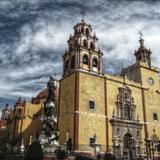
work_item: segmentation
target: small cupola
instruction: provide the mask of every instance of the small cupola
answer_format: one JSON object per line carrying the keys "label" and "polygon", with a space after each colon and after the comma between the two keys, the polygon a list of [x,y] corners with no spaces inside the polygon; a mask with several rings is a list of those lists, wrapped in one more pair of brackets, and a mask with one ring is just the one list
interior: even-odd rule
{"label": "small cupola", "polygon": [[137,51],[136,49],[134,56],[135,54],[136,60],[137,62],[141,62],[145,63],[146,67],[149,67],[150,69],[151,65],[151,53],[150,49],[146,49],[146,47],[144,45],[144,39],[143,39],[141,34],[139,41],[140,45],[138,49]]}

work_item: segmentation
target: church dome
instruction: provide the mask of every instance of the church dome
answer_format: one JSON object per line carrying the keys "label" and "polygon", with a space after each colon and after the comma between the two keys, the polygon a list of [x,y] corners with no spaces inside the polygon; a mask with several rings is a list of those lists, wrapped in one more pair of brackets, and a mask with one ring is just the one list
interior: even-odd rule
{"label": "church dome", "polygon": [[43,89],[41,92],[40,91],[36,97],[38,99],[40,99],[47,98],[48,94],[47,88]]}
{"label": "church dome", "polygon": [[[48,96],[48,89],[46,88],[44,89],[38,93],[36,97],[34,98],[32,98],[32,103],[37,103],[35,104],[40,103],[41,103],[45,101],[46,101],[46,100]],[[59,82],[56,84],[58,84],[56,88],[55,88],[53,92],[56,100],[57,99],[59,98]]]}

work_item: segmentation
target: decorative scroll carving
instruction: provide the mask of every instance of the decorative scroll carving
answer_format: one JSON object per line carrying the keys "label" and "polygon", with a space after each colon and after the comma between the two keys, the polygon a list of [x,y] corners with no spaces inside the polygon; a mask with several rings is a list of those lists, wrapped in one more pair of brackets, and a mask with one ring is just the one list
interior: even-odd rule
{"label": "decorative scroll carving", "polygon": [[116,103],[115,101],[116,106],[116,110],[113,110],[113,113],[111,121],[113,135],[112,133],[113,149],[113,151],[117,158],[122,156],[127,152],[129,151],[133,159],[137,157],[138,157],[139,154],[141,154],[141,146],[142,142],[141,140],[142,128],[143,124],[141,123],[140,122],[138,114],[137,117],[135,114],[136,110],[136,106],[134,103],[134,98],[133,98],[131,89],[128,86],[124,85],[123,87],[119,87],[118,90],[119,92],[116,98]]}
{"label": "decorative scroll carving", "polygon": [[118,88],[119,92],[119,94],[117,96],[116,104],[117,118],[119,119],[134,120],[135,118],[135,113],[136,105],[134,103],[134,99],[133,99],[131,90],[126,86],[120,88]]}

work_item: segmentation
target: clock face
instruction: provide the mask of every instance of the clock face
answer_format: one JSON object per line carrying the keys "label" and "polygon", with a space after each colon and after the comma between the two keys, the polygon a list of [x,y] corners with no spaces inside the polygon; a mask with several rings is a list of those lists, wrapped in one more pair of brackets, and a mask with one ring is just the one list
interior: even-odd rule
{"label": "clock face", "polygon": [[153,78],[149,77],[148,79],[148,83],[149,85],[153,85],[154,83],[154,82]]}

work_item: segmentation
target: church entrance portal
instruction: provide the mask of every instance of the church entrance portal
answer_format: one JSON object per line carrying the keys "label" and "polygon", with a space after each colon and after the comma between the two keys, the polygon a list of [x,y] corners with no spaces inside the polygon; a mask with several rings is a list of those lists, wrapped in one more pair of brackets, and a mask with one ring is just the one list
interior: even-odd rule
{"label": "church entrance portal", "polygon": [[136,152],[135,141],[131,134],[130,133],[126,133],[128,134],[125,134],[124,139],[124,155],[125,159],[127,159],[131,160],[135,159],[136,155]]}

